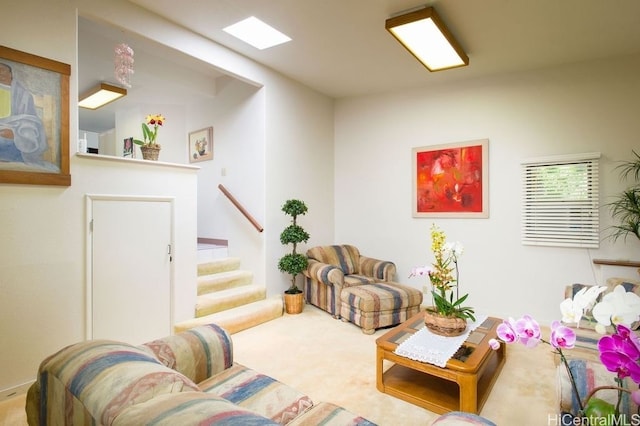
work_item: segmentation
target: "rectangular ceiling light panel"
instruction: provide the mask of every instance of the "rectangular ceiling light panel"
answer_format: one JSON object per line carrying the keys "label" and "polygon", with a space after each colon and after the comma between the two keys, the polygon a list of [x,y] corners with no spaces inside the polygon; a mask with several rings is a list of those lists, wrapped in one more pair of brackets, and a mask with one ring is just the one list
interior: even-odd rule
{"label": "rectangular ceiling light panel", "polygon": [[102,83],[86,93],[80,96],[79,107],[94,110],[116,100],[126,95],[127,93],[126,89],[104,83]]}
{"label": "rectangular ceiling light panel", "polygon": [[251,16],[235,24],[228,26],[222,30],[260,50],[268,48],[290,41],[291,38],[272,27],[255,17]]}
{"label": "rectangular ceiling light panel", "polygon": [[469,61],[468,57],[440,19],[433,8],[429,7],[388,19],[385,26],[388,31],[415,57],[430,71],[436,71],[468,65]]}

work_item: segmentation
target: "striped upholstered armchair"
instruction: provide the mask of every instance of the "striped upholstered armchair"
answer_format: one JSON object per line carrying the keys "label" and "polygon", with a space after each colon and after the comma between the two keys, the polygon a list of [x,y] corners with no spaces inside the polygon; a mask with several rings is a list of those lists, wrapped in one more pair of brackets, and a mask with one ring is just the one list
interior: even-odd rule
{"label": "striped upholstered armchair", "polygon": [[326,311],[336,318],[340,318],[341,306],[340,294],[343,288],[383,281],[388,282],[393,280],[396,273],[396,267],[393,262],[381,260],[361,255],[358,249],[351,245],[330,245],[313,247],[306,252],[308,259],[308,268],[303,273],[305,277],[305,298],[307,302]]}

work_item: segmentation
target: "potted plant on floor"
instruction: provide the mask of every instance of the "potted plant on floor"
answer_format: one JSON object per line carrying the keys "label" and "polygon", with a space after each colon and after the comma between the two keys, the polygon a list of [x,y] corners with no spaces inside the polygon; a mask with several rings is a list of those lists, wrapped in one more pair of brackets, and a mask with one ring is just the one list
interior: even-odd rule
{"label": "potted plant on floor", "polygon": [[308,262],[306,255],[296,252],[297,244],[308,241],[310,236],[304,229],[297,224],[297,216],[306,214],[308,208],[302,200],[292,199],[286,201],[282,207],[282,211],[287,215],[292,217],[291,224],[284,229],[280,235],[280,240],[283,245],[292,245],[292,251],[280,258],[278,265],[279,270],[284,273],[288,273],[291,277],[291,286],[286,290],[284,295],[286,312],[290,314],[298,314],[302,312],[303,306],[303,292],[296,286],[296,279],[299,274],[307,268]]}

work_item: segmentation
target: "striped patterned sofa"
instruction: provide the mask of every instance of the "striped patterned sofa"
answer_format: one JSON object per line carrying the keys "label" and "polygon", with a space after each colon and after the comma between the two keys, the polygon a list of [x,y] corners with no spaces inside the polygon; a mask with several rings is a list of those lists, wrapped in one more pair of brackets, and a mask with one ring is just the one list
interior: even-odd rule
{"label": "striped patterned sofa", "polygon": [[40,365],[36,382],[30,388],[27,395],[26,410],[29,425],[286,425],[374,425],[367,420],[333,404],[325,402],[314,404],[308,396],[270,377],[233,362],[233,345],[229,334],[219,326],[209,324],[139,346],[109,340],[90,340],[66,347],[47,358]]}

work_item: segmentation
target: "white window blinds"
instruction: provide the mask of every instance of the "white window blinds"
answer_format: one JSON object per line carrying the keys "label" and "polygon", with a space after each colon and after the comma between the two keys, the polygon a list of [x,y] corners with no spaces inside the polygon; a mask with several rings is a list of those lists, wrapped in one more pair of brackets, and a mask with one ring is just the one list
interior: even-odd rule
{"label": "white window blinds", "polygon": [[557,156],[527,160],[522,163],[522,244],[529,245],[593,248],[599,248],[599,181],[598,168],[599,152],[579,155]]}

